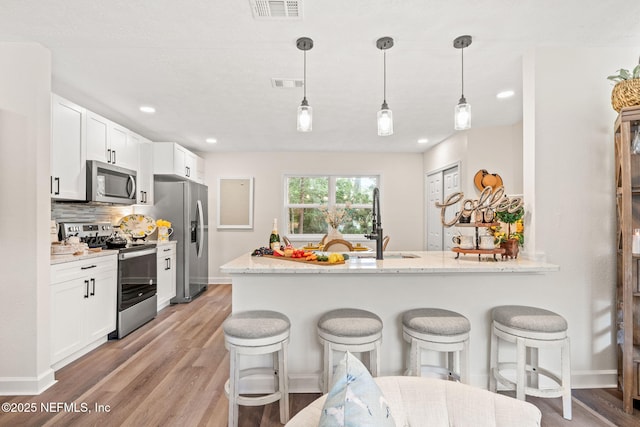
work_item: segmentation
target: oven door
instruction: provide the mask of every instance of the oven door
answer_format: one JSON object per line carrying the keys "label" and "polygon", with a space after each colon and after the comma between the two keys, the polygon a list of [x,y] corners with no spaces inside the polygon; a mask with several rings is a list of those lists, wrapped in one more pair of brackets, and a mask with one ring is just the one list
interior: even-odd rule
{"label": "oven door", "polygon": [[118,311],[123,311],[136,304],[155,295],[157,291],[157,247],[126,252],[119,254],[118,273]]}

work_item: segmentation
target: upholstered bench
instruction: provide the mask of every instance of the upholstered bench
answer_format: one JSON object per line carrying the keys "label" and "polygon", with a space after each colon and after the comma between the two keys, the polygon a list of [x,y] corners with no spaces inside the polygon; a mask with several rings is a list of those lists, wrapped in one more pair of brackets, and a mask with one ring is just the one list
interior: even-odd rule
{"label": "upholstered bench", "polygon": [[[438,427],[461,426],[488,427],[540,427],[541,411],[532,404],[461,383],[425,377],[391,376],[374,378],[391,410],[396,426],[421,426]],[[286,424],[287,427],[317,427],[327,395],[323,395],[303,409]]]}

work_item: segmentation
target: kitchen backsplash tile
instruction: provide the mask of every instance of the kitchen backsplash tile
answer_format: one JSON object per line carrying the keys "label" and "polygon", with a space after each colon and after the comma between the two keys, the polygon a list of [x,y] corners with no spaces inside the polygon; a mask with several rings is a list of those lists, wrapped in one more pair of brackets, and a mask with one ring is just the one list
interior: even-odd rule
{"label": "kitchen backsplash tile", "polygon": [[61,203],[52,201],[51,208],[51,219],[58,223],[65,222],[109,222],[113,225],[118,225],[121,218],[128,214],[135,213],[133,206],[123,206],[95,205],[75,203]]}

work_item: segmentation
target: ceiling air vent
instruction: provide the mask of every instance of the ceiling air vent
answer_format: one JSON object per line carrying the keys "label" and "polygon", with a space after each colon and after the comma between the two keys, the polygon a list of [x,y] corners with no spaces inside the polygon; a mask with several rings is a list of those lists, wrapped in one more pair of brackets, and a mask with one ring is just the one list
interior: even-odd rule
{"label": "ceiling air vent", "polygon": [[251,5],[254,18],[259,19],[280,19],[284,18],[289,19],[300,19],[302,14],[302,0],[250,0]]}
{"label": "ceiling air vent", "polygon": [[302,88],[303,86],[303,80],[301,79],[293,79],[277,78],[273,78],[271,79],[273,88]]}

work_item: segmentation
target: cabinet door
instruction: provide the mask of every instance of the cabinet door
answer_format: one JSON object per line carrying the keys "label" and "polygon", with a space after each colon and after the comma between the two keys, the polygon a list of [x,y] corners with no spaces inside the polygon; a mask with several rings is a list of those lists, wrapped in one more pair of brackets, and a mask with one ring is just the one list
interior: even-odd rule
{"label": "cabinet door", "polygon": [[151,142],[142,138],[139,145],[139,156],[137,182],[138,189],[137,194],[137,203],[142,204],[153,205],[153,146]]}
{"label": "cabinet door", "polygon": [[121,166],[135,170],[137,170],[139,165],[139,146],[141,142],[142,137],[128,130],[126,132],[127,135],[126,142],[122,159]]}
{"label": "cabinet door", "polygon": [[52,95],[52,129],[50,190],[52,199],[71,200],[86,200],[86,150],[85,127],[85,109],[56,95]]}
{"label": "cabinet door", "polygon": [[175,145],[174,152],[174,173],[179,176],[183,177],[187,177],[187,168],[186,170],[187,163],[186,159],[187,155],[186,150],[182,146]]}
{"label": "cabinet door", "polygon": [[205,163],[203,158],[197,155],[196,160],[196,181],[199,183],[204,184],[205,182]]}
{"label": "cabinet door", "polygon": [[87,160],[96,160],[107,163],[112,163],[113,157],[109,144],[109,128],[110,124],[108,120],[90,111],[87,111],[86,123],[87,137]]}
{"label": "cabinet door", "polygon": [[171,298],[176,297],[176,272],[175,268],[176,256],[175,248],[173,246],[167,247],[160,246],[158,250],[157,263],[157,305],[159,310],[169,305]]}
{"label": "cabinet door", "polygon": [[55,284],[50,287],[50,325],[51,363],[53,364],[81,349],[85,344],[84,324],[83,320],[87,292],[89,285],[88,278],[76,278]]}
{"label": "cabinet door", "polygon": [[185,152],[185,174],[188,179],[196,181],[197,177],[197,162],[196,155],[190,152]]}
{"label": "cabinet door", "polygon": [[86,334],[87,344],[105,336],[116,329],[117,297],[117,274],[115,269],[107,268],[101,268],[93,272],[89,278],[89,297],[85,300],[86,312]]}
{"label": "cabinet door", "polygon": [[109,144],[111,151],[112,160],[111,163],[124,167],[134,169],[138,166],[136,165],[132,168],[127,165],[127,129],[124,128],[110,121],[109,138]]}

